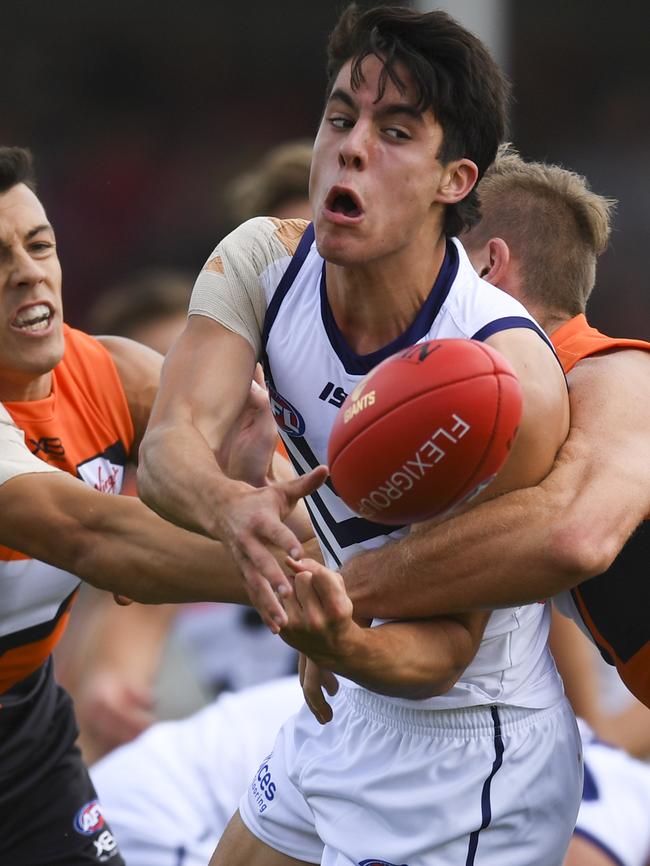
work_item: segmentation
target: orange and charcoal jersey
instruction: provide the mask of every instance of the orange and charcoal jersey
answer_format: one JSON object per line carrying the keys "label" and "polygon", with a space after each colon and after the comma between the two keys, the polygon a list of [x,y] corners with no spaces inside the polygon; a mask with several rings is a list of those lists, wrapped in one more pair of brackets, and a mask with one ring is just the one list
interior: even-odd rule
{"label": "orange and charcoal jersey", "polygon": [[[650,514],[646,519],[626,544],[608,571],[575,587],[570,594],[574,604],[583,622],[606,661],[615,665],[621,678],[632,693],[650,708],[650,625],[648,614],[650,607]],[[582,359],[607,351],[626,349],[650,350],[650,343],[640,340],[611,338],[590,327],[584,315],[578,315],[554,332],[551,338],[566,374]]]}
{"label": "orange and charcoal jersey", "polygon": [[[3,403],[17,426],[24,431],[26,444],[37,457],[78,477],[91,486],[106,493],[120,493],[126,460],[134,442],[134,430],[124,390],[110,354],[96,339],[64,325],[65,349],[63,360],[54,368],[51,394],[43,400]],[[45,664],[64,631],[80,581],[76,576],[0,545],[0,704],[5,704],[11,690]],[[39,514],[34,513],[34,528],[38,531]]]}

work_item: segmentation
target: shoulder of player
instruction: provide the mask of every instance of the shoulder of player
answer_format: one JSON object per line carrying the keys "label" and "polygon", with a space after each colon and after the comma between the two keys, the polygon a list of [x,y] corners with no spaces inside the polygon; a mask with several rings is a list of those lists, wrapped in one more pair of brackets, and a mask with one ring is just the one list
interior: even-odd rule
{"label": "shoulder of player", "polygon": [[629,347],[616,347],[609,350],[592,355],[577,362],[568,375],[569,384],[578,383],[588,383],[595,388],[626,387],[641,388],[637,393],[642,393],[650,391],[650,351]]}
{"label": "shoulder of player", "polygon": [[135,432],[134,453],[145,430],[158,389],[163,359],[159,353],[133,340],[122,337],[104,335],[95,337],[108,351],[114,363],[124,391]]}
{"label": "shoulder of player", "polygon": [[609,429],[608,437],[635,435],[637,431],[647,439],[647,430],[650,425],[650,352],[631,348],[623,348],[591,356],[578,362],[568,376],[573,421],[581,426],[600,425]]}
{"label": "shoulder of player", "polygon": [[540,386],[555,388],[561,384],[563,394],[565,393],[564,376],[560,365],[550,345],[537,330],[526,326],[506,328],[498,331],[486,338],[485,342],[503,354],[513,367],[520,379],[536,383]]}
{"label": "shoulder of player", "polygon": [[257,273],[261,274],[264,270],[280,259],[293,256],[303,234],[309,224],[306,220],[296,219],[282,220],[270,217],[256,217],[240,225],[219,243],[202,269],[209,273],[224,274],[229,267],[237,268],[238,262],[248,262],[253,264]]}
{"label": "shoulder of player", "polygon": [[525,464],[532,455],[542,455],[537,464],[538,470],[534,484],[550,470],[556,452],[566,438],[569,428],[569,403],[568,392],[563,372],[551,348],[537,332],[528,328],[513,328],[495,333],[485,341],[504,356],[515,370],[522,391],[524,408],[515,450],[523,456]]}
{"label": "shoulder of player", "polygon": [[[586,489],[587,484],[604,476],[610,478],[613,490],[625,490],[629,510],[634,502],[640,502],[640,514],[646,514],[650,503],[648,491],[650,482],[650,438],[647,433],[650,426],[650,353],[632,349],[621,349],[586,358],[577,363],[569,375],[571,418],[571,432],[563,451],[564,463],[572,473],[571,481],[575,489]],[[600,499],[606,501],[600,491]]]}
{"label": "shoulder of player", "polygon": [[136,378],[142,385],[151,380],[158,381],[163,360],[162,355],[147,346],[128,338],[110,335],[98,335],[94,337],[107,350],[113,361],[123,382]]}

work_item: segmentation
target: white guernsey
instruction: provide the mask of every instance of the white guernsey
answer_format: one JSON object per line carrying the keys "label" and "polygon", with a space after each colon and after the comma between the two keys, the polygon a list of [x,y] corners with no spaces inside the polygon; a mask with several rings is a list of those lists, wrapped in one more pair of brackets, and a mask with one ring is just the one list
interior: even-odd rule
{"label": "white guernsey", "polygon": [[[328,853],[345,851],[353,863],[381,851],[382,861],[403,863],[404,840],[409,839],[409,850],[429,850],[433,837],[451,862],[475,862],[469,847],[478,845],[478,829],[511,814],[503,839],[495,831],[481,845],[505,846],[515,832],[529,835],[530,844],[548,864],[559,863],[572,829],[565,816],[578,808],[580,746],[572,715],[563,698],[563,687],[547,646],[549,611],[545,604],[495,611],[491,616],[475,658],[449,691],[420,701],[377,695],[345,679],[334,701],[334,720],[321,729],[306,709],[283,727],[265,772],[273,783],[274,798],[260,803],[258,787],[252,787],[239,808],[243,819],[258,837],[277,850],[307,862],[330,862]],[[341,334],[328,304],[324,261],[317,252],[312,225],[259,218],[243,225],[218,245],[196,283],[189,313],[208,316],[245,337],[263,362],[276,421],[296,471],[302,475],[326,460],[329,433],[340,404],[369,370],[393,352],[425,340],[450,337],[483,340],[507,328],[528,328],[546,338],[521,303],[477,277],[459,241],[450,238],[440,274],[412,325],[395,341],[364,357],[353,352]],[[371,523],[353,514],[328,483],[308,498],[308,508],[327,563],[333,570],[359,552],[405,536],[409,529]],[[450,824],[431,822],[430,790],[433,783]],[[355,792],[354,803],[341,801],[341,780]],[[571,777],[557,798],[557,777]],[[546,828],[552,825],[564,828],[550,841]],[[503,760],[505,739],[512,759]],[[381,816],[391,813],[390,828]],[[374,778],[380,772],[380,790]]]}

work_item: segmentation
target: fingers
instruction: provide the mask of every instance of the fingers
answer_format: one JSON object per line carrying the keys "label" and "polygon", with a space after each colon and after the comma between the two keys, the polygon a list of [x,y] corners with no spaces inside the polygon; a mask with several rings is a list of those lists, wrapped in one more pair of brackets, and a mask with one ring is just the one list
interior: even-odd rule
{"label": "fingers", "polygon": [[288,556],[285,561],[294,573],[297,573],[301,571],[314,571],[323,565],[317,562],[317,561],[310,558],[303,558],[298,560],[290,556]]}
{"label": "fingers", "polygon": [[325,625],[344,621],[352,616],[353,606],[347,594],[341,575],[310,559],[297,561],[288,556],[286,563],[295,572],[294,589],[297,601],[302,611],[304,622],[317,631]]}
{"label": "fingers", "polygon": [[312,713],[320,724],[325,724],[333,718],[333,712],[331,707],[326,700],[322,690],[322,679],[326,674],[335,681],[335,677],[330,672],[321,670],[315,663],[308,659],[305,659],[304,672],[301,682],[306,703]]}
{"label": "fingers", "polygon": [[[254,606],[265,624],[275,635],[288,624],[287,614],[271,584],[264,576],[260,576],[255,568],[247,564],[241,564],[241,568],[245,581],[246,590],[252,605]],[[290,596],[292,590],[287,580],[288,593],[284,597]]]}
{"label": "fingers", "polygon": [[118,593],[113,593],[113,598],[115,603],[120,606],[128,606],[134,603],[132,599]]}
{"label": "fingers", "polygon": [[254,373],[253,382],[256,386],[259,386],[262,390],[266,391],[266,385],[264,377],[264,372],[261,364],[257,363],[255,367]]}
{"label": "fingers", "polygon": [[312,493],[322,485],[328,476],[328,470],[326,466],[320,465],[308,473],[276,486],[284,493],[288,510],[291,511],[298,500]]}
{"label": "fingers", "polygon": [[338,692],[339,684],[335,674],[328,670],[321,669],[321,683],[329,695],[333,696]]}
{"label": "fingers", "polygon": [[271,543],[293,557],[299,557],[302,553],[302,545],[293,531],[285,523],[277,523],[270,527],[266,531],[265,538]]}

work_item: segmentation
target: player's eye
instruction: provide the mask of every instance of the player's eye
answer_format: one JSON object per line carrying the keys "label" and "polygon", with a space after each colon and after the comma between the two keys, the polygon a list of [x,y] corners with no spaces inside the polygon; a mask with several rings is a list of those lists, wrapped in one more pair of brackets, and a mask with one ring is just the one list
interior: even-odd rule
{"label": "player's eye", "polygon": [[398,140],[408,140],[412,137],[407,131],[402,128],[393,127],[389,127],[384,130],[385,134],[389,137]]}
{"label": "player's eye", "polygon": [[50,250],[54,249],[54,243],[46,241],[38,241],[33,243],[29,247],[30,251],[37,254],[46,252]]}
{"label": "player's eye", "polygon": [[353,121],[350,119],[341,115],[333,115],[329,117],[329,122],[332,127],[339,129],[350,129],[353,125]]}

